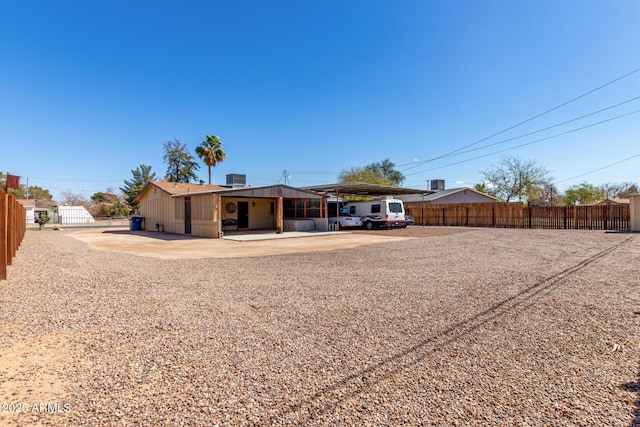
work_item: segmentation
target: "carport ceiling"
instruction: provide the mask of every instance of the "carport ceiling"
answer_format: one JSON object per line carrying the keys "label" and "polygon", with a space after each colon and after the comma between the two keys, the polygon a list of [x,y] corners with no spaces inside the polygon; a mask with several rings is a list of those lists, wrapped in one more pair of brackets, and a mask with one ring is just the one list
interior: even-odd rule
{"label": "carport ceiling", "polygon": [[353,182],[351,183],[341,183],[304,187],[302,189],[329,194],[344,194],[370,196],[419,194],[430,193],[425,190],[388,186],[365,183]]}

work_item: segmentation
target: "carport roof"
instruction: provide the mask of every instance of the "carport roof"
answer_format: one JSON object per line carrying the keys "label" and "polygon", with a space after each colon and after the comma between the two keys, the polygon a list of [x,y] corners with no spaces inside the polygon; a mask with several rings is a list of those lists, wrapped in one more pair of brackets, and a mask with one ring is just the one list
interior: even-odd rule
{"label": "carport roof", "polygon": [[190,192],[172,195],[171,197],[181,197],[205,194],[219,194],[224,197],[240,197],[263,198],[271,198],[275,197],[294,198],[319,199],[325,197],[323,194],[303,189],[292,187],[285,185],[270,185],[272,186],[249,187],[237,188],[233,189],[229,188],[225,188],[221,189],[195,192]]}
{"label": "carport roof", "polygon": [[381,185],[357,182],[352,182],[350,183],[340,183],[303,187],[303,189],[321,193],[336,194],[346,194],[372,196],[397,195],[418,194],[430,193],[425,190]]}

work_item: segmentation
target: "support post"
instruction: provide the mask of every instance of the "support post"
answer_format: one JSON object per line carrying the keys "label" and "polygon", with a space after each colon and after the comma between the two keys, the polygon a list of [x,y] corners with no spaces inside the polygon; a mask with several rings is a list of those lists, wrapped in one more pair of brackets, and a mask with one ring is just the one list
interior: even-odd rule
{"label": "support post", "polygon": [[281,196],[277,198],[276,209],[276,233],[281,235],[284,231],[284,225],[283,202],[283,197]]}

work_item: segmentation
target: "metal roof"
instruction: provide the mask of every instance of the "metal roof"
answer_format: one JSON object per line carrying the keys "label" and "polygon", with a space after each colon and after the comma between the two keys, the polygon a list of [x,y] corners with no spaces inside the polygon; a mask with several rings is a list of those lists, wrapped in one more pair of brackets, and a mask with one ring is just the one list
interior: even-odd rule
{"label": "metal roof", "polygon": [[263,198],[271,198],[278,197],[291,198],[320,199],[326,196],[316,192],[283,185],[273,185],[269,186],[235,188],[235,189],[226,188],[215,190],[194,192],[192,191],[185,193],[171,195],[171,197],[183,197],[207,194],[218,194],[224,197],[240,197]]}
{"label": "metal roof", "polygon": [[357,182],[352,182],[350,183],[340,183],[303,187],[303,189],[321,193],[334,194],[344,194],[370,196],[399,195],[416,194],[423,194],[428,192],[425,190],[381,185]]}
{"label": "metal roof", "polygon": [[459,188],[456,188],[438,191],[439,192],[429,192],[430,194],[425,193],[424,197],[420,196],[410,197],[403,197],[402,199],[405,203],[410,202],[418,202],[422,201],[427,202],[435,201],[442,198],[446,197],[450,195],[464,191],[470,191],[493,201],[497,202],[501,202],[502,200],[498,198],[482,192],[478,191],[473,188],[469,187],[463,187]]}

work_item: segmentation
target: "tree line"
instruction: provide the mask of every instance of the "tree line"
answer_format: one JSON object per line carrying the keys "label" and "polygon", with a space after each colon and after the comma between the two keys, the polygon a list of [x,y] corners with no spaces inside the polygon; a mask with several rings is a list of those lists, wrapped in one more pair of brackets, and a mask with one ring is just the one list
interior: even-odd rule
{"label": "tree line", "polygon": [[[567,189],[563,193],[559,191],[548,168],[531,160],[523,160],[514,156],[504,158],[498,163],[481,172],[483,181],[474,185],[474,189],[498,198],[506,202],[518,201],[533,206],[584,205],[593,204],[606,199],[626,198],[631,194],[638,193],[638,184],[633,182],[611,183],[596,185],[585,182],[573,186]],[[353,167],[345,169],[338,175],[341,183],[358,182],[396,186],[400,186],[405,179],[404,175],[395,168],[395,164],[388,159],[379,162],[375,162],[363,167]]]}
{"label": "tree line", "polygon": [[[613,198],[626,198],[631,194],[638,193],[638,184],[634,182],[610,183],[596,185],[585,182],[568,188],[564,193],[559,192],[547,167],[530,160],[523,160],[517,157],[507,157],[481,172],[483,181],[474,185],[474,189],[498,198],[506,202],[518,201],[532,206],[585,205]],[[78,193],[68,190],[61,192],[62,200],[55,201],[49,191],[37,186],[28,187],[29,198],[35,199],[37,207],[50,208],[59,205],[83,205],[95,216],[126,216],[136,211],[137,207],[136,198],[147,183],[159,179],[150,165],[141,164],[135,169],[131,170],[132,177],[125,180],[119,194],[112,188],[94,194],[88,199]],[[200,167],[195,156],[189,151],[186,144],[175,139],[165,142],[163,160],[166,165],[165,181],[189,183],[198,179],[196,172]],[[406,178],[401,171],[397,170],[395,164],[387,158],[362,167],[350,167],[342,170],[338,177],[340,183],[358,182],[400,187]],[[224,161],[226,154],[222,148],[222,142],[217,135],[206,135],[206,139],[195,149],[195,154],[208,169],[208,183],[211,184],[211,168]],[[21,183],[19,188],[8,189],[9,193],[19,198],[27,198],[27,189]],[[0,187],[5,187],[6,176],[0,171]]]}
{"label": "tree line", "polygon": [[[135,169],[131,170],[132,178],[124,180],[124,186],[119,188],[120,194],[113,188],[108,188],[103,192],[94,193],[87,199],[83,194],[69,190],[62,191],[60,200],[55,201],[49,190],[36,186],[26,187],[23,182],[16,188],[7,189],[9,193],[20,199],[35,199],[37,208],[53,209],[58,205],[83,206],[94,216],[127,216],[134,212],[137,208],[136,198],[147,183],[159,179],[150,165],[141,164]],[[163,160],[167,167],[164,180],[171,182],[190,182],[197,179],[196,172],[200,167],[195,158],[188,150],[187,145],[176,139],[165,142]],[[222,148],[222,142],[217,135],[206,135],[206,139],[195,149],[195,153],[208,168],[208,181],[211,185],[211,168],[224,161],[226,154]],[[0,171],[0,187],[6,188],[6,175]]]}

